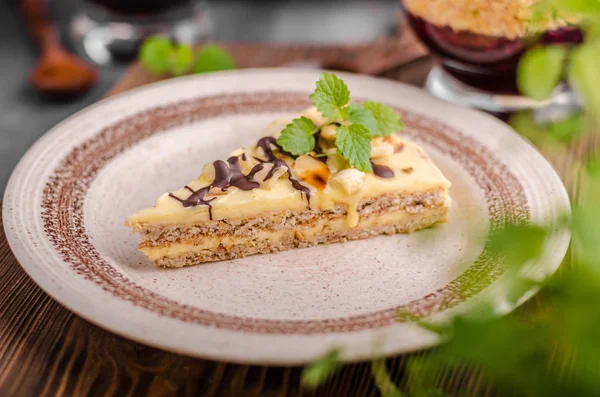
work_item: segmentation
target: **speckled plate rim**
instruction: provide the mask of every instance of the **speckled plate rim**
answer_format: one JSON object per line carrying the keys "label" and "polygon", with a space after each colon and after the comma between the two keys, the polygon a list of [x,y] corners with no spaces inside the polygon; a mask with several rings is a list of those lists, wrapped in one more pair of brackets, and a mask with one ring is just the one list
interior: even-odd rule
{"label": "speckled plate rim", "polygon": [[[375,354],[389,354],[405,352],[433,345],[438,341],[435,336],[415,325],[407,322],[341,334],[273,334],[245,333],[242,339],[235,330],[221,329],[183,322],[146,309],[110,295],[75,274],[56,274],[42,263],[63,260],[44,231],[42,219],[42,197],[47,175],[39,175],[42,169],[57,169],[60,162],[69,152],[98,131],[82,136],[73,135],[73,130],[89,128],[89,116],[100,109],[121,108],[126,104],[133,106],[130,114],[121,112],[113,119],[108,117],[102,121],[106,125],[152,107],[217,94],[248,93],[282,91],[309,91],[305,86],[309,80],[311,88],[320,72],[289,69],[255,69],[180,78],[141,87],[101,101],[68,118],[40,138],[21,160],[13,172],[4,197],[3,216],[7,238],[18,260],[30,276],[48,293],[67,307],[93,323],[140,342],[185,354],[235,362],[278,365],[297,364],[308,362],[332,347],[341,347],[344,359],[351,360],[367,358]],[[528,197],[533,222],[551,221],[556,215],[570,211],[568,197],[561,181],[550,165],[538,152],[503,123],[487,115],[447,104],[429,96],[419,89],[392,81],[340,73],[359,93],[362,86],[378,87],[382,91],[381,98],[373,98],[427,117],[435,122],[441,122],[466,134],[492,151],[498,151],[498,157],[510,160],[509,168],[518,176],[527,179]],[[568,231],[556,231],[549,240],[543,258],[531,267],[538,276],[554,273],[564,256],[570,237]],[[516,306],[504,297],[501,278],[478,295],[490,297],[499,314],[508,312]],[[77,279],[74,285],[66,285],[60,281],[64,276]],[[535,293],[532,289],[523,296],[519,303]],[[450,310],[460,310],[467,306],[466,302]],[[517,151],[526,162],[513,157]],[[444,311],[435,316],[441,318],[448,314]],[[202,89],[210,83],[213,89]],[[254,84],[243,84],[251,79]]]}

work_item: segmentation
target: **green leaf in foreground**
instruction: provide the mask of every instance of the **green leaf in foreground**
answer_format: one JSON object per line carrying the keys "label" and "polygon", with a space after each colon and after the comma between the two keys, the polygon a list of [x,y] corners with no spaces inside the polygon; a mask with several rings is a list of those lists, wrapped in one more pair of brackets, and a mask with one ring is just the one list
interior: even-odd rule
{"label": "green leaf in foreground", "polygon": [[371,141],[371,137],[367,128],[360,124],[354,124],[349,126],[341,126],[336,131],[336,145],[340,154],[349,161],[350,165],[364,172],[372,172],[372,168],[370,163]]}
{"label": "green leaf in foreground", "polygon": [[551,46],[537,46],[526,52],[519,62],[517,73],[517,84],[521,93],[537,100],[542,100],[548,98],[561,79],[567,52],[566,46],[556,45]]}
{"label": "green leaf in foreground", "polygon": [[557,0],[558,9],[562,12],[570,14],[596,14],[600,13],[600,1],[596,0]]}
{"label": "green leaf in foreground", "polygon": [[378,136],[388,136],[398,132],[404,127],[404,125],[400,118],[400,115],[388,106],[372,101],[367,101],[362,104],[362,106],[371,112],[377,123],[378,129]]}
{"label": "green leaf in foreground", "polygon": [[397,388],[391,379],[388,372],[385,359],[378,359],[371,362],[371,373],[374,379],[376,385],[380,392],[382,397],[404,397],[403,393]]}
{"label": "green leaf in foreground", "polygon": [[600,40],[596,40],[579,46],[573,53],[571,59],[569,71],[569,81],[583,100],[585,108],[597,117],[600,117],[600,81],[599,77],[600,65]]}
{"label": "green leaf in foreground", "polygon": [[139,59],[142,65],[151,72],[158,75],[163,74],[169,70],[169,62],[172,49],[172,44],[169,38],[162,36],[153,36],[146,39],[140,48]]}
{"label": "green leaf in foreground", "polygon": [[379,130],[377,121],[374,117],[371,111],[358,104],[350,104],[349,107],[348,121],[349,121],[353,124],[361,124],[365,126],[368,130],[371,136],[379,136]]}
{"label": "green leaf in foreground", "polygon": [[311,390],[316,388],[327,380],[340,366],[339,355],[339,351],[335,350],[330,352],[322,358],[307,366],[303,371],[301,381],[303,386]]}
{"label": "green leaf in foreground", "polygon": [[548,124],[548,131],[551,136],[560,142],[566,143],[577,137],[583,132],[584,128],[583,115],[576,113],[552,122]]}
{"label": "green leaf in foreground", "polygon": [[313,121],[305,117],[295,119],[283,129],[280,136],[277,141],[278,145],[282,147],[286,151],[294,155],[300,155],[308,153],[314,149],[316,142],[313,133],[315,127]]}
{"label": "green leaf in foreground", "polygon": [[327,73],[322,73],[319,80],[316,84],[316,88],[313,94],[309,97],[313,105],[328,119],[342,120],[347,118],[347,110],[345,107],[348,103],[350,99],[350,92],[347,86],[342,79],[333,74]]}
{"label": "green leaf in foreground", "polygon": [[530,260],[538,258],[541,256],[548,231],[543,227],[531,225],[532,226],[510,226],[494,231],[490,238],[490,250],[505,256],[508,266],[517,268]]}
{"label": "green leaf in foreground", "polygon": [[204,73],[217,71],[230,70],[235,68],[236,66],[234,59],[226,49],[220,46],[212,44],[209,44],[202,47],[198,52],[196,56],[196,61],[193,69],[195,73]]}
{"label": "green leaf in foreground", "polygon": [[188,72],[193,62],[193,51],[191,47],[187,45],[179,45],[172,49],[169,59],[169,69],[172,74],[176,76],[182,75]]}

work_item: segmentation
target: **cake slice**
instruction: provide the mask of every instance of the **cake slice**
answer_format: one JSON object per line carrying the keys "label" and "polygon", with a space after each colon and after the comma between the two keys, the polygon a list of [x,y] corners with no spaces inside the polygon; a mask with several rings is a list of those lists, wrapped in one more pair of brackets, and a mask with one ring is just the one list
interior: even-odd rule
{"label": "cake slice", "polygon": [[315,107],[304,112],[303,119],[314,139],[310,141],[311,152],[302,154],[292,145],[287,146],[297,153],[291,153],[281,146],[280,134],[289,133],[290,123],[286,120],[279,120],[269,125],[264,136],[253,145],[236,151],[225,161],[219,160],[206,165],[198,178],[179,190],[162,195],[154,207],[142,210],[128,218],[127,224],[143,236],[138,248],[156,265],[162,267],[180,267],[208,262],[239,258],[255,254],[263,254],[310,246],[368,238],[382,234],[409,233],[446,221],[450,202],[448,194],[449,182],[422,149],[413,142],[395,135],[370,137],[370,152],[366,154],[367,164],[358,164],[356,156],[347,155],[348,145],[337,138],[336,133],[341,134],[340,123],[325,117]]}

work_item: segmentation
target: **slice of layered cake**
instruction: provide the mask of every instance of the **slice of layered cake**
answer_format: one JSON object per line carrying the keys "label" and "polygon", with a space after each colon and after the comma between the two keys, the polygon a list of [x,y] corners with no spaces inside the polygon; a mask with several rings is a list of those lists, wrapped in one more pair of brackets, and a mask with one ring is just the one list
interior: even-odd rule
{"label": "slice of layered cake", "polygon": [[[339,105],[340,115],[312,108],[306,111],[303,116],[290,122],[276,121],[268,127],[265,136],[254,145],[236,151],[225,161],[218,160],[205,166],[201,176],[181,189],[162,195],[154,207],[140,211],[127,219],[127,224],[143,236],[139,249],[159,267],[180,267],[206,262],[238,258],[254,254],[275,252],[296,248],[372,237],[383,234],[408,233],[446,221],[450,202],[448,195],[449,182],[420,147],[410,141],[386,132],[401,128],[399,117],[391,115],[389,108],[371,102],[360,105]],[[361,117],[365,124],[350,121],[359,119],[344,112],[357,113],[359,108],[366,110]]]}

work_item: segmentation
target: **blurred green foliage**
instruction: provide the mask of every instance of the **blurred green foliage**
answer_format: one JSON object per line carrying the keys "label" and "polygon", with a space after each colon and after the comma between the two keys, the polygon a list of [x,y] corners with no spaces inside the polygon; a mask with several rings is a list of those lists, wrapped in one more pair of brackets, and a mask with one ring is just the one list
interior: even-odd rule
{"label": "blurred green foliage", "polygon": [[234,69],[236,67],[234,59],[225,48],[214,44],[207,44],[203,46],[195,53],[191,46],[183,44],[175,44],[169,38],[162,36],[152,36],[145,39],[140,48],[139,55],[139,61],[147,70],[156,75],[166,75],[179,76],[190,72],[201,73]]}
{"label": "blurred green foliage", "polygon": [[[540,306],[498,317],[488,299],[477,301],[469,312],[455,316],[443,324],[421,324],[426,328],[439,334],[446,342],[428,354],[410,358],[403,375],[406,383],[400,388],[392,383],[383,360],[377,359],[372,362],[372,375],[383,396],[405,397],[448,396],[436,387],[441,372],[464,371],[464,367],[477,368],[484,380],[500,395],[558,397],[569,396],[590,397],[600,395],[600,158],[592,157],[578,173],[579,200],[572,208],[572,217],[565,214],[551,227],[544,225],[510,225],[490,235],[490,249],[505,260],[509,277],[507,297],[513,304],[532,288],[540,288]],[[537,145],[548,145],[563,149],[574,140],[584,137],[583,132],[600,128],[600,37],[600,0],[553,0],[540,3],[537,12],[539,18],[567,13],[578,18],[585,33],[585,42],[578,46],[535,47],[524,57],[519,69],[519,86],[523,93],[541,100],[551,94],[560,80],[565,76],[582,99],[583,110],[553,120],[537,121],[534,112],[520,112],[511,117],[510,124],[521,134]],[[558,227],[571,230],[573,256],[568,268],[547,279],[537,280],[527,278],[521,270],[530,262],[541,257],[550,236]],[[328,365],[337,367],[328,355]],[[306,369],[321,365],[319,361]],[[403,318],[410,318],[410,314],[403,314]],[[463,392],[452,396],[466,396]]]}

